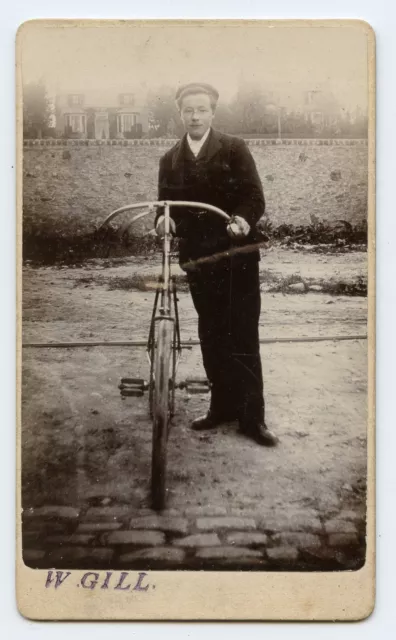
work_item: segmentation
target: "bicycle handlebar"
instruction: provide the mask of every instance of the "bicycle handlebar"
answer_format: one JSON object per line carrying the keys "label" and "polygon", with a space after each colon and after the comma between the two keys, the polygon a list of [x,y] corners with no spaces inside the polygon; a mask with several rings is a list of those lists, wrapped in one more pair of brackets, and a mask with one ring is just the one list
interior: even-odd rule
{"label": "bicycle handlebar", "polygon": [[215,213],[227,221],[228,221],[232,218],[221,209],[209,204],[191,201],[155,201],[151,202],[142,202],[124,206],[110,213],[98,229],[104,228],[103,227],[116,217],[126,212],[141,208],[147,208],[148,210],[137,215],[129,222],[128,226],[132,225],[137,220],[144,217],[149,214],[155,209],[164,207],[167,205],[170,207],[185,207],[203,209]]}

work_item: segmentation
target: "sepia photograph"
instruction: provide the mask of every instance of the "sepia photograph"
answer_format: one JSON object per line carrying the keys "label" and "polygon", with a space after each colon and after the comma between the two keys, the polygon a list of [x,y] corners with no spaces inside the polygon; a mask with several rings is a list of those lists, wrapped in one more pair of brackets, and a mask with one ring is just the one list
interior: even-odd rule
{"label": "sepia photograph", "polygon": [[75,569],[96,572],[83,587],[123,589],[123,571],[142,587],[147,571],[349,573],[361,571],[367,561],[368,436],[374,385],[369,361],[375,345],[370,311],[374,274],[369,270],[370,234],[374,232],[373,212],[369,208],[373,157],[370,165],[370,29],[362,22],[175,21],[39,21],[26,22],[19,30],[17,78],[19,95],[21,291],[20,488],[22,561],[27,568],[45,571],[50,581]]}

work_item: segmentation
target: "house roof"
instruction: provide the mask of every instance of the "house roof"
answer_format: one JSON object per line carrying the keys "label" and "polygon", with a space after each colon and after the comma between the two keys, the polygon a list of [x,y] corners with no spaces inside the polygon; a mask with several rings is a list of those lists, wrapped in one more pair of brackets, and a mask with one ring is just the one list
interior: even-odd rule
{"label": "house roof", "polygon": [[[144,105],[146,100],[146,94],[140,89],[134,90],[133,87],[121,87],[112,89],[111,88],[103,89],[82,89],[72,88],[58,93],[59,97],[63,97],[74,94],[84,95],[84,107],[107,108],[116,107],[120,107],[119,94],[133,94],[135,98],[135,102],[134,105],[130,105],[128,110],[130,111],[132,107],[140,107]],[[127,105],[123,105],[125,108]]]}

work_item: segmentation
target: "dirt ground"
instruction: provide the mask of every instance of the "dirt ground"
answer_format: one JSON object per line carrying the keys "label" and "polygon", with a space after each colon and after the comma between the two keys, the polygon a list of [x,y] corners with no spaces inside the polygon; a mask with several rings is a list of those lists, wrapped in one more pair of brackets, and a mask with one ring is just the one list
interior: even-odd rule
{"label": "dirt ground", "polygon": [[[363,516],[365,507],[367,362],[367,343],[363,340],[263,344],[261,349],[268,423],[280,437],[280,446],[268,451],[236,433],[236,425],[223,425],[217,432],[198,434],[188,429],[191,419],[205,410],[209,398],[179,391],[169,444],[168,465],[168,507],[180,509],[190,506],[240,508],[268,514],[293,509],[318,513],[320,517],[328,517],[344,508],[352,508]],[[23,349],[22,439],[23,509],[44,504],[84,505],[97,503],[127,504],[140,508],[148,505],[151,446],[151,431],[146,398],[121,398],[117,386],[122,375],[148,377],[148,365],[144,348],[106,347],[70,349]],[[25,268],[23,278],[23,343],[94,340],[129,340],[146,338],[153,297],[150,284],[158,268],[152,259],[140,263],[132,258],[117,264],[95,261],[78,268]],[[312,292],[297,295],[262,292],[261,338],[293,338],[307,336],[362,336],[366,335],[367,299],[363,297],[344,297]],[[294,275],[320,282],[336,277],[356,278],[366,273],[366,254],[358,253],[339,255],[309,255],[277,249],[262,259],[262,283]],[[179,292],[182,340],[197,339],[196,317],[188,292]],[[199,346],[186,348],[178,373],[179,381],[192,374],[203,374]],[[118,288],[120,282],[138,272],[146,278],[145,290]]]}

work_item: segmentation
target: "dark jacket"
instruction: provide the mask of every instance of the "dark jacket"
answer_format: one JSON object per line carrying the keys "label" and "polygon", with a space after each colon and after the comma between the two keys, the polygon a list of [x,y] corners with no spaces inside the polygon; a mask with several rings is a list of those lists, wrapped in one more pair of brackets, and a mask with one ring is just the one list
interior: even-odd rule
{"label": "dark jacket", "polygon": [[181,264],[196,260],[203,257],[212,256],[227,260],[227,254],[241,260],[259,260],[259,255],[255,225],[264,212],[265,202],[261,182],[252,156],[243,139],[221,133],[212,129],[197,158],[192,153],[188,144],[186,135],[160,159],[158,192],[160,200],[189,200],[211,204],[220,208],[230,215],[242,216],[252,228],[248,237],[237,241],[229,239],[226,229],[226,222],[214,213],[208,212],[200,213],[197,209],[171,208],[171,216],[176,224],[176,234],[180,239],[179,247]]}

